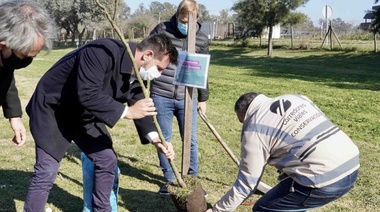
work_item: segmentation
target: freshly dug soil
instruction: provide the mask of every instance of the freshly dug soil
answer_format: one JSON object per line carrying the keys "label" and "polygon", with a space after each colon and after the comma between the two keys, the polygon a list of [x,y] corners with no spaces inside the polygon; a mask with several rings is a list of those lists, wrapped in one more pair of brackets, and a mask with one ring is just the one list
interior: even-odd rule
{"label": "freshly dug soil", "polygon": [[210,204],[208,204],[204,195],[204,191],[201,184],[197,178],[186,175],[183,178],[184,183],[186,184],[186,188],[182,188],[178,185],[170,185],[168,190],[174,203],[176,207],[178,212],[202,212],[206,211]]}

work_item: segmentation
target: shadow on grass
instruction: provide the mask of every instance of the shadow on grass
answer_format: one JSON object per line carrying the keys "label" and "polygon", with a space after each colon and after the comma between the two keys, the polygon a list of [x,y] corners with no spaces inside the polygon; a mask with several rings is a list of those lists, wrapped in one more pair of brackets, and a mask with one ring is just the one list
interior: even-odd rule
{"label": "shadow on grass", "polygon": [[[134,190],[120,186],[119,191],[119,198],[123,201],[119,201],[119,205],[120,207],[129,211],[176,211],[174,204],[170,197],[171,196],[163,196],[155,192],[150,191],[146,190]],[[118,155],[119,159],[119,163],[118,164],[122,175],[131,177],[141,181],[144,181],[157,185],[157,189],[158,188],[163,185],[164,180],[165,181],[164,177],[152,173],[142,169],[139,169],[125,162],[126,160],[132,163],[139,162],[139,160],[135,158],[121,155]],[[158,169],[160,167],[150,164]],[[124,205],[120,205],[120,202],[124,202]]]}
{"label": "shadow on grass", "polygon": [[[119,207],[119,211],[176,211],[174,204],[169,196],[162,196],[155,192],[150,191],[146,190],[133,190],[129,188],[126,188],[122,185],[120,185],[119,190],[119,199],[118,203]],[[164,178],[141,169],[136,168],[127,163],[120,160],[122,158],[131,161],[131,163],[138,162],[138,159],[119,155],[119,160],[118,165],[120,169],[122,175],[131,177],[137,180],[147,181],[151,184],[156,184],[157,187],[162,185],[164,181]],[[59,198],[61,195],[70,196],[70,194],[56,190],[52,190],[49,199],[54,202],[54,205],[59,208],[63,211],[81,211],[82,209],[83,202],[82,198],[76,198],[76,199],[71,206],[67,205],[68,204],[58,205],[58,202],[62,200]],[[81,180],[73,179],[61,172],[60,171],[61,176],[65,179],[82,186]],[[80,154],[74,154],[68,153],[72,156],[77,156],[80,161]],[[69,161],[76,163],[77,160],[72,159]],[[79,206],[74,209],[72,205],[76,205]],[[71,200],[66,200],[64,201],[68,202]]]}
{"label": "shadow on grass", "polygon": [[[119,159],[118,164],[122,175],[129,176],[137,179],[140,180],[149,182],[151,184],[155,184],[158,186],[162,186],[164,181],[165,181],[164,177],[160,176],[157,175],[142,169],[139,169],[131,165],[120,160],[121,159],[126,159],[132,162],[138,162],[138,159],[126,156],[120,155],[118,155]],[[157,167],[159,170],[159,167],[151,164],[150,165]]]}
{"label": "shadow on grass", "polygon": [[146,211],[169,212],[173,212],[177,211],[173,202],[170,196],[166,196],[160,195],[156,192],[149,191],[145,190],[133,190],[126,188],[121,187],[119,191],[119,196],[123,201],[126,205],[121,205],[119,200],[119,207],[123,209],[118,211],[125,211],[123,210],[132,211]]}
{"label": "shadow on grass", "polygon": [[[17,212],[16,202],[24,202],[27,192],[30,180],[33,174],[33,170],[29,172],[17,170],[0,170],[0,200],[0,212]],[[119,203],[120,211],[175,211],[175,207],[174,204],[169,196],[162,196],[155,192],[144,190],[133,190],[130,188],[126,188],[121,185],[119,193]],[[71,193],[67,189],[58,187],[55,183],[50,191],[47,204],[51,204],[61,211],[65,212],[82,211],[83,203],[83,199]],[[122,175],[129,176],[138,180],[146,181],[157,186],[157,188],[163,184],[164,180],[163,176],[156,175],[145,170],[133,167],[130,163],[139,162],[138,159],[124,156],[118,156],[123,160],[119,160],[119,165]],[[71,163],[76,166],[80,164],[80,150],[75,144],[71,145],[66,153],[64,163]],[[56,181],[60,178],[67,180],[82,187],[82,178],[78,179],[73,178],[61,171],[60,171]]]}
{"label": "shadow on grass", "polygon": [[[0,199],[0,211],[13,212],[17,212],[16,208],[15,201],[24,201],[26,196],[29,184],[29,180],[31,179],[33,172],[28,172],[16,170],[0,170],[0,194],[3,198]],[[54,185],[50,193],[48,204],[50,203],[54,204],[57,208],[61,208],[63,212],[64,211],[82,211],[82,199],[71,194],[67,191],[60,188]],[[64,209],[69,207],[71,209]]]}
{"label": "shadow on grass", "polygon": [[[169,196],[162,196],[158,194],[159,193],[146,190],[133,190],[120,185],[119,190],[119,211],[176,211],[174,204]],[[131,164],[140,162],[135,158],[118,154],[118,165],[122,175],[131,177],[137,180],[145,181],[151,184],[155,184],[158,188],[163,185],[164,179],[163,177],[152,173],[142,169],[137,168],[132,165]],[[80,149],[75,145],[71,145],[66,154],[66,158],[69,162],[77,164],[80,159]],[[61,201],[58,199],[48,198],[55,202],[53,203],[63,211],[69,211],[74,208],[71,206],[59,205],[54,201]],[[62,177],[75,183],[82,187],[82,180],[73,179],[61,172]],[[79,206],[77,212],[82,210],[83,201],[81,198],[77,198],[75,204]],[[50,195],[51,197],[53,192],[57,192],[56,196],[60,196],[59,191],[51,191]],[[65,196],[70,194],[61,194]],[[152,166],[159,167],[151,164]]]}
{"label": "shadow on grass", "polygon": [[380,91],[380,72],[378,67],[380,67],[380,55],[371,53],[339,52],[328,52],[324,53],[319,51],[306,52],[309,56],[302,57],[300,51],[293,50],[282,51],[281,54],[289,55],[294,53],[294,57],[273,57],[253,55],[251,53],[256,50],[247,48],[228,48],[224,49],[216,49],[209,52],[212,55],[211,64],[214,65],[228,66],[232,73],[234,68],[252,69],[252,76],[258,76],[276,78],[297,79],[314,82],[320,82],[329,86],[345,89],[362,89],[376,91]]}

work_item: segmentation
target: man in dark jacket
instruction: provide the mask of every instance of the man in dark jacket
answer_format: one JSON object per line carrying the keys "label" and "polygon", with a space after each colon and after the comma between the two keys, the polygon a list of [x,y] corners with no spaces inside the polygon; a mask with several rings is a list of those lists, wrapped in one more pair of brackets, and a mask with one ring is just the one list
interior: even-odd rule
{"label": "man in dark jacket", "polygon": [[52,47],[52,42],[55,36],[55,32],[53,19],[48,14],[42,7],[34,2],[12,0],[4,2],[0,4],[0,106],[2,106],[5,118],[9,119],[14,134],[13,142],[18,146],[24,145],[26,138],[26,131],[21,119],[22,113],[21,105],[17,89],[15,83],[14,73],[15,69],[20,69],[29,65],[33,59],[41,50],[44,46],[50,51]]}
{"label": "man in dark jacket", "polygon": [[[151,90],[151,95],[158,112],[157,119],[159,123],[166,141],[170,142],[172,135],[172,125],[173,117],[176,116],[182,141],[184,134],[184,125],[185,103],[184,99],[185,93],[185,86],[174,85],[174,77],[176,68],[176,64],[170,64],[163,72],[161,76],[152,81]],[[169,21],[158,24],[150,34],[162,33],[168,36],[178,50],[187,50],[187,38],[188,14],[192,12],[197,14],[197,18],[199,18],[199,7],[195,0],[183,0],[179,5],[176,13]],[[194,95],[193,102],[191,139],[190,164],[188,174],[192,176],[198,176],[198,145],[196,133],[197,125],[197,108],[206,114],[206,102],[208,99],[208,85],[206,89],[197,89],[198,92],[197,99]],[[176,179],[168,161],[163,154],[158,153],[161,168],[165,177],[166,183],[159,191],[160,194],[167,195],[169,194],[167,190],[168,186]],[[197,22],[196,43],[196,53],[204,54],[208,54],[208,48],[209,42],[207,37],[201,30],[201,24]]]}
{"label": "man in dark jacket", "polygon": [[[148,37],[138,44],[128,44],[134,54],[134,58],[129,57],[124,46],[120,41],[111,39],[101,39],[93,41],[66,55],[53,66],[41,79],[26,109],[30,119],[30,129],[36,143],[36,158],[35,171],[31,181],[25,202],[24,211],[29,212],[43,212],[51,188],[58,172],[59,164],[65,153],[71,141],[75,142],[78,146],[94,164],[95,171],[93,197],[93,211],[111,211],[109,199],[115,176],[115,170],[117,166],[117,159],[107,127],[112,127],[121,119],[134,119],[135,124],[142,143],[151,143],[170,160],[174,158],[174,153],[172,145],[168,144],[167,148],[162,145],[151,117],[157,114],[152,99],[144,97],[142,90],[135,76],[140,73],[143,79],[147,75],[159,73],[166,68],[169,63],[176,63],[178,54],[167,36],[161,34]],[[140,72],[136,73],[132,67],[132,58]],[[128,103],[127,107],[122,103]]]}

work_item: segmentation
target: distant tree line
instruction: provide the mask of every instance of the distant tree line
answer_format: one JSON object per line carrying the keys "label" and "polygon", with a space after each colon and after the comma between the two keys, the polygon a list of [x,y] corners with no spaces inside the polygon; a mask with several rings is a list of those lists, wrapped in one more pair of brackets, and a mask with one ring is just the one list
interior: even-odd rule
{"label": "distant tree line", "polygon": [[[272,42],[271,37],[275,25],[280,24],[283,29],[288,29],[294,35],[306,34],[314,37],[319,36],[323,36],[323,31],[322,27],[315,27],[314,24],[306,14],[295,12],[298,7],[308,2],[308,0],[240,0],[235,3],[232,8],[221,10],[218,15],[211,14],[204,4],[199,4],[201,13],[200,22],[209,22],[215,25],[215,36],[224,38],[229,30],[229,24],[233,23],[234,31],[243,34],[249,31],[253,31],[260,36],[264,29],[269,29],[268,50],[268,55],[271,55],[272,47]],[[60,30],[57,34],[57,40],[72,45],[101,37],[117,37],[110,25],[93,0],[36,0],[45,6],[54,18]],[[141,3],[135,11],[131,11],[127,1],[116,1],[102,0],[100,1],[106,5],[121,29],[125,37],[129,39],[139,39],[147,36],[154,26],[163,21],[167,21],[176,13],[177,5],[166,2],[154,1],[147,5]],[[350,34],[356,30],[356,26],[345,22],[339,18],[331,20],[335,30],[341,36]],[[321,18],[317,24],[323,27],[324,20]],[[121,5],[113,5],[117,2]]]}
{"label": "distant tree line", "polygon": [[[110,25],[93,0],[36,0],[46,7],[48,11],[52,14],[60,31],[57,36],[58,40],[73,45],[77,42],[82,43],[86,41],[102,37],[115,37],[114,32]],[[147,5],[141,3],[136,10],[132,12],[130,7],[128,6],[128,2],[120,1],[120,5],[114,5],[116,1],[101,0],[108,8],[114,16],[114,20],[118,23],[126,38],[133,39],[141,38],[147,36],[154,26],[163,21],[168,21],[175,13],[177,9],[177,5],[166,2],[155,1]],[[201,13],[200,22],[215,22],[220,25],[219,30],[221,35],[226,30],[227,24],[234,21],[234,17],[230,15],[227,9],[220,11],[220,15],[211,15],[207,9],[203,4],[199,4]]]}

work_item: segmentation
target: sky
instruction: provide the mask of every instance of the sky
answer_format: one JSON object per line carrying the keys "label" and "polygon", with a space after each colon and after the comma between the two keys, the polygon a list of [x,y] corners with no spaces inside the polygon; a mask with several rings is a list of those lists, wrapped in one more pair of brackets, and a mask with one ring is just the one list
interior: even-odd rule
{"label": "sky", "polygon": [[[309,0],[307,4],[297,9],[297,11],[304,13],[310,17],[313,22],[315,26],[318,26],[318,20],[324,17],[322,15],[322,10],[325,5],[330,6],[332,10],[332,14],[330,18],[331,19],[341,18],[344,21],[354,25],[358,25],[362,22],[364,22],[363,18],[367,10],[369,10],[375,5],[374,3],[375,0]],[[204,4],[209,13],[215,15],[219,15],[219,11],[226,9],[230,10],[236,0],[196,0],[200,4]],[[158,0],[124,0],[131,9],[132,14],[136,10],[139,4],[143,3],[146,7],[152,2]],[[179,4],[180,0],[161,0],[160,3],[167,2],[177,5]],[[380,3],[376,4],[376,5],[380,5]],[[233,12],[231,10],[231,15]]]}

